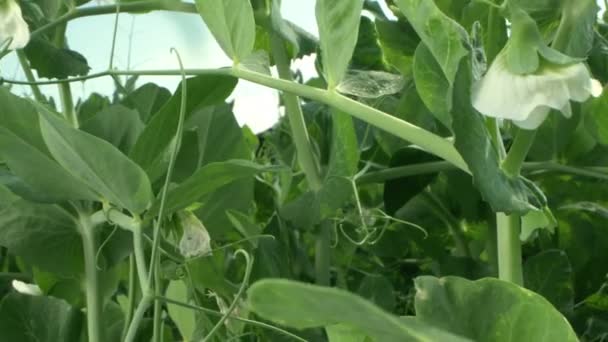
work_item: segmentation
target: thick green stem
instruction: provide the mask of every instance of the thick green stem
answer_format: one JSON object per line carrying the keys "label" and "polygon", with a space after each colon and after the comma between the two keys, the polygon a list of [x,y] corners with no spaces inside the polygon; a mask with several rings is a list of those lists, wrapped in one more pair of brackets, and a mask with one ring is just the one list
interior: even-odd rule
{"label": "thick green stem", "polygon": [[513,143],[507,155],[502,164],[503,171],[512,176],[519,176],[521,169],[529,150],[534,142],[536,134],[536,130],[526,130],[520,129],[517,134]]}
{"label": "thick green stem", "polygon": [[507,281],[523,286],[523,277],[520,235],[521,225],[519,215],[506,215],[503,213],[497,213],[497,227],[499,279]]}
{"label": "thick green stem", "polygon": [[[290,93],[284,93],[283,96],[284,103],[294,142],[296,148],[298,161],[301,168],[304,172],[312,190],[316,192],[322,187],[322,180],[319,168],[314,154],[301,107],[300,100],[297,96]],[[273,32],[271,35],[271,44],[272,52],[278,71],[279,77],[287,81],[293,81],[292,74],[290,68],[290,61],[287,55],[284,41],[278,34]]]}
{"label": "thick green stem", "polygon": [[94,227],[91,223],[89,217],[83,216],[80,219],[80,231],[82,239],[83,247],[85,270],[85,281],[86,297],[88,342],[104,342],[103,338],[102,303],[100,294],[98,274],[96,261],[97,247]]}
{"label": "thick green stem", "polygon": [[142,296],[142,299],[138,305],[130,325],[127,332],[124,342],[133,342],[137,335],[138,330],[145,313],[151,304],[154,299],[154,297],[150,294],[147,293]]}
{"label": "thick green stem", "polygon": [[144,249],[143,234],[141,226],[137,226],[133,232],[134,253],[136,264],[140,287],[142,294],[146,294],[148,291],[148,274]]}
{"label": "thick green stem", "polygon": [[[337,93],[305,85],[276,78],[238,67],[232,68],[210,69],[159,70],[121,71],[114,71],[110,70],[81,77],[76,77],[64,80],[59,80],[36,82],[38,84],[52,84],[73,82],[113,75],[167,76],[175,76],[184,73],[188,75],[229,75],[272,88],[310,99],[331,106],[396,136],[417,145],[428,152],[437,156],[455,165],[460,169],[469,172],[466,164],[452,142],[424,129],[371,107],[348,98]],[[30,82],[3,79],[3,82],[10,84],[30,84]]]}
{"label": "thick green stem", "polygon": [[315,264],[316,284],[324,286],[330,286],[330,267],[331,259],[330,261],[331,247],[330,243],[331,237],[332,221],[326,220],[319,225],[320,230],[316,237],[315,250]]}
{"label": "thick green stem", "polygon": [[38,85],[34,83],[36,80],[24,51],[22,50],[17,50],[17,54],[19,61],[27,80],[33,83],[30,86],[32,90],[33,95],[36,100],[41,103],[45,103],[46,100],[40,89]]}

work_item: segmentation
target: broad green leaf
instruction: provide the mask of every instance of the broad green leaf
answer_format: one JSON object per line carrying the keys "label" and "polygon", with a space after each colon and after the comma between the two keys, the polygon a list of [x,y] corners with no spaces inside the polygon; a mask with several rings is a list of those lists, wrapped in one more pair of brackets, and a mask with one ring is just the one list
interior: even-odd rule
{"label": "broad green leaf", "polygon": [[127,154],[135,143],[139,135],[144,130],[144,125],[140,119],[138,112],[129,109],[121,105],[113,105],[101,111],[90,119],[82,123],[80,129],[86,132],[110,143],[116,147],[122,152]]}
{"label": "broad green leaf", "polygon": [[469,62],[465,60],[457,76],[454,88],[454,102],[452,110],[452,129],[455,135],[455,146],[462,156],[472,173],[474,182],[485,201],[487,201],[495,212],[518,213],[523,214],[531,210],[537,210],[544,207],[543,198],[539,196],[533,184],[520,177],[516,178],[508,176],[500,167],[500,159],[481,114],[474,109],[471,103],[470,90],[471,84],[471,74]]}
{"label": "broad green leaf", "polygon": [[37,71],[38,77],[51,79],[52,78],[63,79],[72,76],[80,76],[87,75],[90,69],[86,58],[77,52],[66,48],[58,48],[48,41],[41,38],[34,38],[29,43],[24,50],[30,62],[31,68]]}
{"label": "broad green leaf", "polygon": [[53,160],[48,150],[41,134],[39,122],[38,113],[41,107],[37,107],[30,102],[12,94],[4,87],[0,87],[0,102],[2,106],[0,113],[0,156],[8,166],[12,173],[26,183],[28,188],[27,192],[22,191],[7,184],[17,194],[32,200],[48,202],[54,202],[64,200],[93,200],[97,197],[86,185],[74,177]]}
{"label": "broad green leaf", "polygon": [[107,107],[109,107],[111,104],[110,98],[109,98],[98,93],[92,93],[86,100],[76,106],[79,121],[84,122],[88,120]]}
{"label": "broad green leaf", "polygon": [[344,324],[337,324],[335,325],[331,325],[326,327],[325,329],[327,333],[329,342],[364,342],[368,341],[367,336],[356,329]]}
{"label": "broad green leaf", "polygon": [[437,7],[434,1],[422,0],[396,0],[396,2],[402,12],[412,25],[414,29],[435,58],[449,83],[453,85],[462,58],[469,53],[462,42],[467,40],[467,33],[458,23],[447,16]]}
{"label": "broad green leaf", "polygon": [[3,299],[0,305],[0,329],[3,341],[35,342],[55,342],[59,341],[72,342],[79,341],[84,321],[82,313],[76,308],[72,307],[64,301],[51,297],[33,296],[16,293],[11,293]]}
{"label": "broad green leaf", "polygon": [[[152,117],[131,151],[130,157],[144,169],[152,182],[158,180],[167,170],[170,149],[177,130],[181,100],[181,84],[175,93],[167,103]],[[194,77],[187,80],[186,119],[205,107],[222,103],[230,95],[237,83],[236,79],[224,76],[207,76]]]}
{"label": "broad green leaf", "polygon": [[363,0],[317,0],[316,5],[316,17],[319,30],[321,53],[328,85],[330,89],[335,88],[341,81],[347,69],[355,48],[359,29],[360,19],[363,4]]}
{"label": "broad green leaf", "polygon": [[[196,328],[196,319],[195,312],[191,309],[173,304],[167,304],[167,309],[170,317],[177,327],[183,340],[186,341],[192,341]],[[165,295],[167,298],[184,303],[188,303],[189,301],[188,288],[183,281],[171,281],[168,286]]]}
{"label": "broad green leaf", "polygon": [[107,200],[114,204],[127,209],[133,213],[140,213],[148,208],[153,198],[150,182],[145,173],[141,168],[109,143],[82,131],[72,128],[64,121],[47,112],[42,112],[40,116],[41,131],[45,141],[55,159],[76,178],[87,184],[90,189],[100,194],[99,200]]}
{"label": "broad green leaf", "polygon": [[365,298],[388,312],[392,312],[396,305],[395,290],[392,284],[386,277],[379,275],[369,275],[364,277],[359,286],[357,293],[364,298]]}
{"label": "broad green leaf", "polygon": [[135,110],[139,113],[141,120],[146,123],[149,121],[153,114],[158,112],[167,101],[171,98],[171,94],[168,90],[153,83],[146,83],[125,97],[121,102],[122,105],[128,108]]}
{"label": "broad green leaf", "polygon": [[544,298],[530,291],[511,283],[492,278],[488,278],[475,281],[454,277],[437,278],[428,276],[415,278],[416,294],[415,305],[417,317],[426,323],[453,333],[458,334],[479,342],[524,341],[553,342],[558,341],[571,342],[579,340],[566,319]]}
{"label": "broad green leaf", "polygon": [[414,320],[403,320],[386,312],[367,301],[346,291],[337,289],[312,285],[282,279],[260,280],[248,289],[248,304],[257,315],[280,324],[299,329],[330,326],[337,324],[344,324],[355,327],[377,341],[389,342],[394,341],[467,341],[467,339],[445,332],[427,324]]}
{"label": "broad green leaf", "polygon": [[2,127],[0,127],[0,155],[7,164],[13,174],[25,183],[26,189],[14,184],[5,184],[19,195],[32,201],[52,203],[64,200],[94,200],[99,197],[82,182],[73,176],[50,157]]}
{"label": "broad green leaf", "polygon": [[390,71],[384,57],[378,38],[378,34],[373,20],[367,16],[361,16],[360,21],[357,40],[350,64],[349,69],[354,70],[372,71],[381,72],[386,72]]}
{"label": "broad green leaf", "polygon": [[603,92],[602,96],[598,98],[592,99],[584,104],[582,107],[582,112],[584,116],[584,122],[586,127],[594,138],[602,145],[608,145],[608,116],[604,114],[608,108],[608,92]]}
{"label": "broad green leaf", "polygon": [[270,16],[272,30],[280,35],[284,40],[290,44],[293,56],[298,56],[300,52],[299,37],[292,25],[283,18],[281,12],[282,0],[273,0],[271,5]]}
{"label": "broad green leaf", "polygon": [[375,23],[378,34],[378,39],[384,55],[387,62],[401,72],[404,77],[411,76],[414,52],[421,41],[409,23],[401,21],[392,21],[376,18]]}
{"label": "broad green leaf", "polygon": [[248,146],[244,138],[243,132],[235,118],[230,104],[222,104],[217,106],[207,108],[194,114],[187,123],[187,127],[195,130],[197,137],[199,154],[197,164],[199,167],[214,162],[221,162],[233,159],[251,159],[254,153]]}
{"label": "broad green leaf", "polygon": [[[194,174],[183,182],[169,191],[166,200],[165,213],[171,213],[189,206],[200,200],[205,196],[220,188],[243,178],[251,177],[260,172],[265,171],[264,167],[248,161],[240,160],[230,160],[232,161],[212,163],[205,166],[200,169]],[[154,215],[158,212],[160,205],[160,200],[157,200],[149,211],[149,215]]]}
{"label": "broad green leaf", "polygon": [[413,73],[417,91],[425,105],[435,117],[439,121],[449,128],[452,126],[452,118],[450,114],[452,103],[451,85],[446,77],[441,71],[439,64],[433,57],[428,47],[421,43],[416,50],[414,61]]}
{"label": "broad green leaf", "polygon": [[43,270],[66,276],[71,276],[79,274],[84,270],[83,263],[82,241],[75,218],[62,208],[56,205],[37,204],[20,200],[13,203],[0,212],[0,245],[6,247],[13,253],[19,256],[29,264],[36,266]]}
{"label": "broad green leaf", "polygon": [[328,168],[322,187],[318,194],[321,218],[330,217],[348,201],[353,197],[353,191],[351,181],[350,181],[357,172],[360,155],[357,137],[352,118],[348,114],[335,110],[332,115],[332,138],[330,156]]}
{"label": "broad green leaf", "polygon": [[255,42],[255,25],[253,9],[249,0],[196,0],[196,6],[200,14],[217,41],[227,55],[236,63],[241,62],[252,53]]}
{"label": "broad green leaf", "polygon": [[524,265],[524,281],[525,287],[541,295],[555,306],[560,312],[569,312],[573,309],[574,303],[573,270],[567,255],[564,251],[558,250],[548,250],[540,253],[527,259]]}

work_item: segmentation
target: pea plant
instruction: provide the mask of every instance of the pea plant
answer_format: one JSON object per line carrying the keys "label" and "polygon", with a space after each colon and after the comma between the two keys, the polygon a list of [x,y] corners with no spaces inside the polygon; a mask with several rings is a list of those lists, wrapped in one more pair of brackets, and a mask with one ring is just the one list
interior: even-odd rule
{"label": "pea plant", "polygon": [[[141,0],[98,3],[85,0],[0,0],[0,57],[15,54],[23,71],[22,79],[2,70],[0,92],[0,341],[461,341],[601,341],[608,340],[608,97],[601,84],[608,81],[608,29],[595,0],[315,0],[319,39],[281,16],[281,0]],[[181,62],[179,51],[171,50],[176,62],[166,70],[120,70],[110,61],[108,70],[90,70],[86,57],[71,49],[65,31],[72,20],[114,14],[117,21],[124,12],[144,16],[153,11],[200,17],[232,64],[219,69],[193,69]],[[284,114],[272,129],[256,134],[237,124],[228,98],[241,79],[280,91]],[[114,79],[116,92],[74,99],[69,85],[103,77]],[[318,77],[305,80],[291,62],[305,56],[315,56]],[[139,76],[181,76],[181,82],[174,92],[154,83],[139,84]],[[55,99],[41,90],[42,84],[59,88]],[[32,96],[18,97],[15,85],[26,86]]]}

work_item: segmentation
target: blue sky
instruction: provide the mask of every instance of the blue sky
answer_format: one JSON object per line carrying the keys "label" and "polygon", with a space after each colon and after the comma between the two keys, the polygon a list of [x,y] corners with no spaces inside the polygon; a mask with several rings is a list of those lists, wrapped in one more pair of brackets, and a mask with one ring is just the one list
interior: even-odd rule
{"label": "blue sky", "polygon": [[[160,12],[154,12],[141,15],[120,14],[114,61],[114,67],[121,69],[178,69],[176,58],[169,50],[173,47],[179,51],[186,68],[212,68],[226,66],[232,64],[214,40],[199,15],[195,14]],[[67,36],[71,48],[81,53],[86,57],[93,72],[107,70],[109,63],[114,21],[114,14],[79,19],[69,22]],[[257,132],[271,127],[278,118],[278,96],[275,91],[245,81],[241,81],[231,98],[235,100],[235,114],[240,124],[246,124]],[[314,35],[318,36],[314,12],[315,0],[283,0],[282,12],[284,17],[292,21]],[[72,83],[73,94],[76,99],[88,96],[92,91],[108,95],[113,92],[114,86],[111,78],[102,78],[80,83]],[[15,57],[11,55],[0,61],[3,77],[24,79]],[[166,87],[173,92],[179,81],[179,77],[141,77],[138,83],[153,82]],[[314,76],[313,57],[295,62],[294,67],[299,69],[308,77]],[[56,97],[56,86],[45,86],[41,89],[46,93]],[[27,87],[15,87],[15,93],[29,95],[32,91]],[[599,6],[604,6],[603,0],[598,0]]]}

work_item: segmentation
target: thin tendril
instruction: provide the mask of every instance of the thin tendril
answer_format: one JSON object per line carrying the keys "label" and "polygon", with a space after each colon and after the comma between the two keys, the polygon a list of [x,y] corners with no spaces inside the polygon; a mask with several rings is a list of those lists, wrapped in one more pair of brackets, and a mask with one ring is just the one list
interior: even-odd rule
{"label": "thin tendril", "polygon": [[[175,143],[174,148],[171,154],[167,174],[162,191],[158,217],[155,223],[152,249],[150,262],[151,266],[156,260],[160,243],[160,228],[162,223],[168,190],[176,160],[178,152],[180,148],[187,102],[187,83],[182,61],[177,49],[172,48],[171,52],[176,54],[181,72],[182,81],[180,110],[179,115],[178,125],[175,137]],[[153,278],[152,276],[154,272],[151,272],[148,276],[148,285],[152,284]]]}
{"label": "thin tendril", "polygon": [[115,50],[117,34],[118,25],[120,12],[120,1],[118,1],[116,5],[116,10],[114,26],[113,33],[113,38],[111,48],[110,58],[109,65],[108,69],[110,70],[113,69],[113,65]]}
{"label": "thin tendril", "polygon": [[235,252],[235,256],[240,253],[246,260],[246,268],[244,277],[240,287],[235,298],[231,304],[228,309],[203,340],[201,341],[205,342],[209,341],[211,338],[228,318],[236,307],[248,284],[253,264],[253,261],[247,252],[242,249],[240,249]]}
{"label": "thin tendril", "polygon": [[[287,331],[272,325],[266,323],[248,319],[235,316],[229,316],[228,319],[237,320],[251,325],[260,327],[275,331],[284,335],[290,337],[295,340],[302,342],[309,342],[302,338]],[[194,310],[199,311],[212,315],[219,316],[223,316],[223,314],[217,311],[199,306],[189,304],[178,301],[165,297],[161,296],[157,296],[155,299],[163,301],[167,303],[177,305],[186,308]]]}
{"label": "thin tendril", "polygon": [[102,269],[99,265],[99,256],[100,256],[103,249],[108,242],[109,244],[110,239],[111,239],[118,229],[118,225],[114,225],[114,227],[112,231],[99,247],[96,254],[95,258],[96,262],[95,261],[97,270],[102,270]]}

